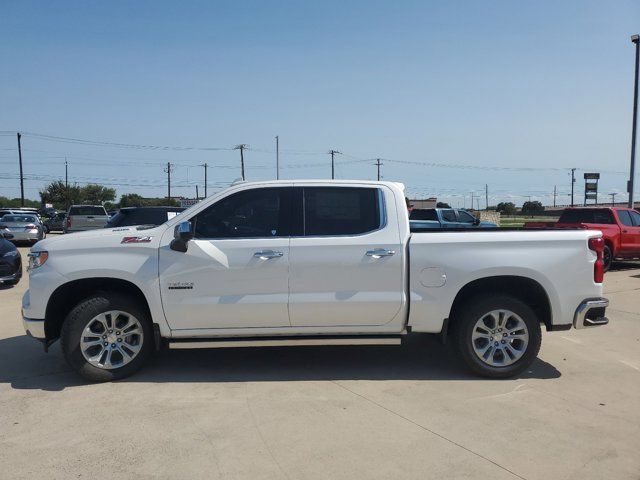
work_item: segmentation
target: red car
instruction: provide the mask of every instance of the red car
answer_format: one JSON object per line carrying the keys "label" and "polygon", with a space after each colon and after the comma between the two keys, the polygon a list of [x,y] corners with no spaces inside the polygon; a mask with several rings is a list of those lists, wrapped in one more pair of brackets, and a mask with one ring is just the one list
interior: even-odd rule
{"label": "red car", "polygon": [[605,266],[605,271],[609,269],[614,259],[627,259],[640,258],[640,213],[633,209],[618,207],[591,207],[589,208],[571,208],[565,209],[557,223],[539,222],[531,222],[525,223],[524,228],[580,228],[602,231],[605,242],[604,258]]}

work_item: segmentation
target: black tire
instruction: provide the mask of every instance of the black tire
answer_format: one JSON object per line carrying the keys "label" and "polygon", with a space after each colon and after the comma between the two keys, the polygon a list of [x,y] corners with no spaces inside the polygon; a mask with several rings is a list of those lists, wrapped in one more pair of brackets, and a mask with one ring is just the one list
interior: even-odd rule
{"label": "black tire", "polygon": [[[97,382],[111,381],[124,378],[131,375],[140,369],[148,359],[154,348],[154,335],[151,321],[144,308],[128,296],[117,293],[99,293],[80,302],[67,316],[63,324],[60,338],[62,350],[68,364],[78,373],[86,379]],[[135,357],[128,363],[119,368],[107,369],[97,367],[88,362],[82,353],[80,346],[81,335],[88,323],[96,316],[110,310],[119,310],[132,315],[140,321],[143,331],[142,347]]]}
{"label": "black tire", "polygon": [[[528,368],[536,358],[540,350],[542,334],[540,322],[536,315],[530,307],[516,298],[506,295],[494,295],[490,297],[477,297],[469,301],[467,306],[463,307],[456,313],[452,323],[454,344],[458,352],[468,367],[475,373],[481,376],[491,378],[506,378],[516,376]],[[528,343],[521,357],[511,365],[503,366],[492,366],[480,359],[474,350],[472,338],[473,331],[477,321],[492,311],[501,309],[509,310],[519,316],[526,325],[529,336]]]}
{"label": "black tire", "polygon": [[613,257],[611,249],[609,245],[605,245],[603,253],[604,271],[606,272],[610,270],[613,261]]}

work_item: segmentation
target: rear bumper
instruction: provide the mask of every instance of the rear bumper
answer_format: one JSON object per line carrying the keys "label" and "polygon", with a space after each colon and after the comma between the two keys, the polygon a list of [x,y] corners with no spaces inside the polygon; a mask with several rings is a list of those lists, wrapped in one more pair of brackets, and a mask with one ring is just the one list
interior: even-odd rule
{"label": "rear bumper", "polygon": [[43,235],[39,232],[31,232],[9,231],[13,236],[10,241],[37,241],[42,239]]}
{"label": "rear bumper", "polygon": [[573,325],[576,329],[580,329],[598,326],[602,326],[608,324],[609,320],[605,315],[605,311],[609,304],[608,300],[604,298],[587,299],[583,301],[576,310],[574,316]]}

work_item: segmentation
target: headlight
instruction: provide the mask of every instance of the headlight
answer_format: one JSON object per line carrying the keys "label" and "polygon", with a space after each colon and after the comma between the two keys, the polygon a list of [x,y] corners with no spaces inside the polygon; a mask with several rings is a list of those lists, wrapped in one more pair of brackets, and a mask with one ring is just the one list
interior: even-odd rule
{"label": "headlight", "polygon": [[28,267],[30,270],[35,269],[40,267],[46,263],[48,256],[48,251],[35,251],[37,252],[32,252],[28,254],[29,261],[29,265]]}
{"label": "headlight", "polygon": [[16,250],[12,250],[14,251],[5,252],[7,253],[3,254],[3,257],[15,257],[19,256],[19,252]]}

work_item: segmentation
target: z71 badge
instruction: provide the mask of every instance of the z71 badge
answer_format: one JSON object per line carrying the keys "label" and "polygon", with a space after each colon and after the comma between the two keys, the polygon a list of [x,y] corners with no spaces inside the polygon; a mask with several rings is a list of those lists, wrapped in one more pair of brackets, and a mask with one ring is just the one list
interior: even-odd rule
{"label": "z71 badge", "polygon": [[168,283],[168,289],[171,290],[180,290],[193,289],[193,282],[175,282],[173,283]]}

